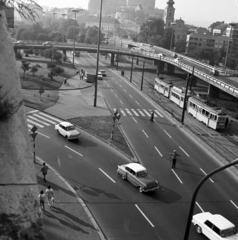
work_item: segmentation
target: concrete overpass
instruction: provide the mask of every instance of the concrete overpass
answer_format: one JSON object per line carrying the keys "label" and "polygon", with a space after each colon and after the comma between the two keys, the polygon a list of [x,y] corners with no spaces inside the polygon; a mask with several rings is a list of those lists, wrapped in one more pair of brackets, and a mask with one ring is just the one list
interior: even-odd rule
{"label": "concrete overpass", "polygon": [[[214,67],[199,61],[180,54],[176,54],[181,57],[181,61],[176,61],[173,56],[174,52],[156,46],[152,48],[156,51],[153,53],[139,53],[131,52],[130,47],[141,45],[138,43],[132,43],[127,45],[127,48],[116,48],[115,46],[103,45],[100,46],[100,53],[111,53],[111,65],[114,65],[114,56],[118,54],[119,55],[125,55],[133,57],[146,59],[151,60],[157,65],[158,72],[162,72],[164,68],[164,64],[167,64],[167,69],[168,73],[173,73],[175,68],[176,67],[181,69],[189,73],[192,73],[193,66],[195,68],[194,75],[198,78],[203,80],[209,84],[209,95],[215,97],[219,95],[220,90],[225,92],[237,98],[238,98],[238,77],[218,76],[210,76],[209,71]],[[58,49],[62,51],[66,54],[67,51],[72,51],[74,46],[64,43],[60,43],[46,46],[41,44],[37,44],[30,42],[23,45],[14,45],[15,51],[19,49],[28,49],[32,48],[37,49],[45,49],[53,47]],[[91,53],[97,53],[97,45],[91,45],[75,44],[75,51],[83,51]],[[158,53],[162,53],[166,56],[158,56]]]}

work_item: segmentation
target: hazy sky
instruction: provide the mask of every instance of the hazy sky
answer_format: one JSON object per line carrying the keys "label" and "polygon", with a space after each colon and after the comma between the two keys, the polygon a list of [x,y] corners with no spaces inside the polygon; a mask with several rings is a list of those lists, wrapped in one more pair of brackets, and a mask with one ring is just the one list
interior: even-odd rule
{"label": "hazy sky", "polygon": [[[212,23],[216,21],[225,21],[226,23],[233,22],[238,22],[238,0],[174,0],[175,4],[174,3],[175,11],[175,19],[179,19],[181,17],[186,23],[191,24],[198,26],[208,27]],[[41,5],[45,5],[48,6],[61,8],[62,7],[75,7],[75,8],[79,7],[87,9],[88,4],[88,0],[34,0]],[[166,7],[167,0],[156,0],[156,7],[162,9]]]}

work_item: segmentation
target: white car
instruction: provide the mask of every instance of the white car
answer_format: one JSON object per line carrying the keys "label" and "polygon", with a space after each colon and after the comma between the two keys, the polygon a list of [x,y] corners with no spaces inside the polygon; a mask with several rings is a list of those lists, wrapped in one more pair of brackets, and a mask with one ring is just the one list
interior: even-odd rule
{"label": "white car", "polygon": [[98,80],[103,80],[103,76],[99,71],[98,74]]}
{"label": "white car", "polygon": [[104,70],[100,70],[99,73],[104,77],[108,76],[106,75],[106,71]]}
{"label": "white car", "polygon": [[55,125],[55,129],[57,132],[59,134],[63,136],[68,140],[77,139],[80,137],[80,132],[79,132],[76,130],[74,125],[68,122],[60,122],[59,124]]}
{"label": "white car", "polygon": [[180,57],[178,57],[173,60],[177,63],[178,63],[183,59]]}
{"label": "white car", "polygon": [[195,226],[198,233],[203,234],[209,239],[212,240],[238,240],[238,235],[234,224],[222,216],[218,214],[212,214],[209,212],[202,212],[204,213],[200,213],[193,216],[192,222]]}
{"label": "white car", "polygon": [[158,53],[160,54],[155,54],[157,55],[155,56],[160,58],[161,57],[165,57],[166,55],[162,53]]}

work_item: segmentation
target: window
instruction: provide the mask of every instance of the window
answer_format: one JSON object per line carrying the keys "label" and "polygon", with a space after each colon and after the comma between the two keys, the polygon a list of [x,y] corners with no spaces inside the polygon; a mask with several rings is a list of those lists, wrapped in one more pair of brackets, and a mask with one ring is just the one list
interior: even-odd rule
{"label": "window", "polygon": [[219,235],[220,235],[220,229],[214,225],[213,227],[213,231]]}
{"label": "window", "polygon": [[210,228],[212,229],[213,224],[211,222],[207,220],[205,223],[205,225],[206,225]]}

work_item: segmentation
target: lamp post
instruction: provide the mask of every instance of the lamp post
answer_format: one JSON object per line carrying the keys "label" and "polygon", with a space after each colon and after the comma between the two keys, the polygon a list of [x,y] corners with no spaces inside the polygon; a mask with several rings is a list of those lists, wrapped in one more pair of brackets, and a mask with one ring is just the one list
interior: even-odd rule
{"label": "lamp post", "polygon": [[94,107],[96,107],[97,101],[97,87],[98,77],[98,73],[99,57],[99,53],[100,43],[101,24],[102,14],[102,10],[103,0],[101,0],[100,9],[99,25],[98,34],[98,39],[97,54],[96,68],[96,72],[95,87],[94,102]]}
{"label": "lamp post", "polygon": [[171,31],[172,29],[171,37],[170,46],[170,50],[172,50],[173,40],[174,31],[173,26],[176,26],[176,22],[172,22],[171,25]]}
{"label": "lamp post", "polygon": [[54,17],[53,28],[53,32],[55,29],[55,17],[57,13],[58,12],[53,12]]}
{"label": "lamp post", "polygon": [[234,165],[238,163],[238,158],[236,158],[236,159],[228,164],[218,168],[208,174],[200,181],[195,190],[193,194],[192,199],[190,206],[189,215],[187,220],[187,224],[185,232],[184,240],[188,240],[190,227],[191,225],[192,216],[195,204],[196,198],[197,195],[200,188],[206,180],[212,176],[213,175],[221,171]]}
{"label": "lamp post", "polygon": [[74,35],[73,39],[74,37],[73,42],[73,65],[74,67],[74,63],[75,49],[75,37],[76,23],[77,22],[76,15],[80,10],[78,9],[74,9],[71,11],[75,13],[75,18],[74,31]]}
{"label": "lamp post", "polygon": [[136,24],[136,38],[138,34],[137,23],[138,25],[138,17],[135,18]]}
{"label": "lamp post", "polygon": [[225,71],[227,63],[227,61],[229,53],[230,43],[232,36],[232,31],[233,27],[234,27],[238,24],[234,23],[229,23],[230,27],[231,27],[230,34],[228,41],[228,44],[226,54],[224,65],[224,69],[223,67],[224,71]]}

